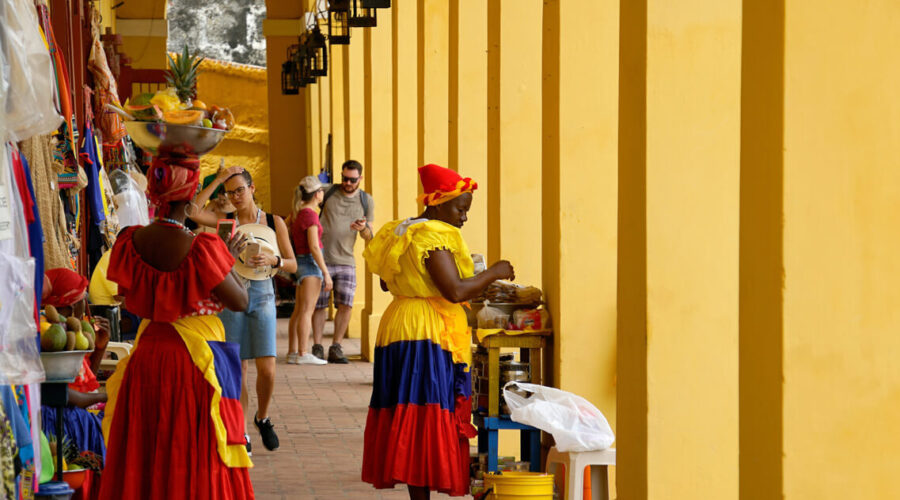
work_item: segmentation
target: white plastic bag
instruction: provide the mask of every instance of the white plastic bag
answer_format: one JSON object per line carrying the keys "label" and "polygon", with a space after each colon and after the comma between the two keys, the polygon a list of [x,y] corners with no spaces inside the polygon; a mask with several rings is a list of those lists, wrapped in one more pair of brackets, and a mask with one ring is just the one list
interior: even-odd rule
{"label": "white plastic bag", "polygon": [[478,329],[504,329],[508,328],[509,318],[509,314],[504,313],[502,310],[490,306],[490,301],[485,301],[483,308],[476,314]]}
{"label": "white plastic bag", "polygon": [[[580,396],[557,389],[529,383],[511,382],[504,385],[504,398],[511,411],[510,416],[511,420],[538,428],[553,435],[557,450],[561,452],[577,452],[607,449],[614,443],[615,437],[604,415],[592,404]],[[527,398],[509,390],[510,386],[514,386],[521,391],[532,393]]]}
{"label": "white plastic bag", "polygon": [[11,0],[3,3],[0,14],[0,50],[4,51],[8,92],[5,108],[0,111],[9,127],[6,132],[12,141],[21,141],[33,136],[51,132],[59,126],[63,119],[58,113],[54,105],[56,77],[54,73],[50,55],[41,35],[40,26],[34,3],[30,0]]}

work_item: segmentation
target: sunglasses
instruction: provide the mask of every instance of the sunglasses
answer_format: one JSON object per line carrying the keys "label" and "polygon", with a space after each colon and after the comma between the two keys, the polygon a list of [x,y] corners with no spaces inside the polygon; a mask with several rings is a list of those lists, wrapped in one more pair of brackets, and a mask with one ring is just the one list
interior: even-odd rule
{"label": "sunglasses", "polygon": [[360,179],[360,177],[352,177],[342,176],[342,182],[345,183],[349,183],[353,184],[357,183]]}
{"label": "sunglasses", "polygon": [[246,190],[248,186],[242,186],[232,191],[224,191],[225,195],[231,198],[239,197],[243,195]]}

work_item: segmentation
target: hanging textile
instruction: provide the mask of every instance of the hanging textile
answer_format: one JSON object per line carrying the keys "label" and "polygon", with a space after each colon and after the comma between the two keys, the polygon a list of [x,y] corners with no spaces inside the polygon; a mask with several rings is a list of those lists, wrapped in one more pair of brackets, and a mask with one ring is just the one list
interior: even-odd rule
{"label": "hanging textile", "polygon": [[71,259],[68,249],[65,218],[63,205],[56,187],[57,183],[56,173],[52,169],[51,136],[45,135],[31,138],[21,143],[21,151],[30,166],[32,182],[35,193],[44,238],[43,244],[45,268],[49,269],[65,267],[71,269]]}
{"label": "hanging textile", "polygon": [[111,145],[118,144],[127,133],[121,118],[118,114],[107,109],[106,104],[119,104],[117,85],[116,81],[109,67],[106,53],[100,41],[100,20],[98,11],[92,10],[93,14],[91,26],[92,42],[88,63],[88,67],[94,78],[94,98],[96,119],[95,124],[104,145]]}
{"label": "hanging textile", "polygon": [[85,126],[80,155],[88,181],[86,193],[88,203],[90,211],[90,218],[92,223],[99,226],[106,218],[104,207],[102,191],[100,185],[100,160],[98,155],[92,127],[90,120],[90,115],[85,115]]}
{"label": "hanging textile", "polygon": [[[31,178],[30,168],[26,159],[17,149],[12,149],[13,166],[25,210],[29,242],[30,255],[35,261],[35,273],[34,286],[35,294],[38,300],[42,297],[43,285],[44,261],[43,244],[43,235],[40,216],[37,206]],[[36,314],[40,309],[39,301],[35,307]],[[38,320],[37,313],[34,319]]]}

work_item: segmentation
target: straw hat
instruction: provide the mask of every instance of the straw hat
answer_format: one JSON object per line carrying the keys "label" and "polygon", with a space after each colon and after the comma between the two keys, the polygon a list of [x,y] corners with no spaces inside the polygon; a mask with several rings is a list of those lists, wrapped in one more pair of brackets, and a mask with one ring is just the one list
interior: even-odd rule
{"label": "straw hat", "polygon": [[[255,242],[259,244],[261,252],[276,256],[280,256],[280,254],[275,231],[265,225],[259,224],[246,224],[238,226],[237,230],[246,234],[250,242]],[[255,267],[251,267],[245,263],[252,257],[246,249],[238,257],[234,266],[235,271],[242,277],[250,280],[259,281],[272,278],[279,270],[271,266]]]}

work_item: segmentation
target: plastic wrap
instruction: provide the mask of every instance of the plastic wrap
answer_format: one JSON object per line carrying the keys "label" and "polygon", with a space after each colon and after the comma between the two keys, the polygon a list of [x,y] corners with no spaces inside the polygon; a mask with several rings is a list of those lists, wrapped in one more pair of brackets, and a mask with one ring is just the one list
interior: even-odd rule
{"label": "plastic wrap", "polygon": [[134,179],[122,170],[117,170],[109,174],[110,180],[116,194],[112,197],[115,204],[119,227],[123,228],[135,225],[147,225],[149,221],[147,198]]}
{"label": "plastic wrap", "polygon": [[8,124],[7,139],[14,141],[21,141],[36,135],[49,133],[58,128],[62,120],[54,105],[55,84],[56,80],[49,52],[42,36],[36,10],[31,0],[7,0],[0,7],[0,49],[6,62],[8,71],[4,71],[7,81],[8,93],[3,112],[3,120]]}
{"label": "plastic wrap", "polygon": [[24,259],[0,252],[0,268],[7,281],[2,285],[0,297],[0,385],[20,385],[40,382],[44,380],[44,372],[37,343],[37,326],[35,320],[34,284],[35,262],[33,258]]}

